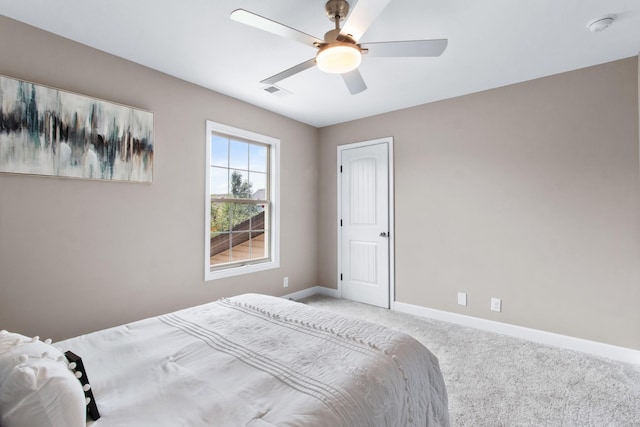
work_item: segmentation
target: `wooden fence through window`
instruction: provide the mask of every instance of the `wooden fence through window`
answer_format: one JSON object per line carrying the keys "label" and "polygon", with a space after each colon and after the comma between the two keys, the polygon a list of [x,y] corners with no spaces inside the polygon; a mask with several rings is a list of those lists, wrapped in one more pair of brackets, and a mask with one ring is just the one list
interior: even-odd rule
{"label": "wooden fence through window", "polygon": [[264,210],[258,214],[236,225],[231,231],[220,234],[210,239],[210,256],[212,257],[231,248],[231,239],[234,246],[247,242],[248,240],[264,234],[265,222],[265,217]]}

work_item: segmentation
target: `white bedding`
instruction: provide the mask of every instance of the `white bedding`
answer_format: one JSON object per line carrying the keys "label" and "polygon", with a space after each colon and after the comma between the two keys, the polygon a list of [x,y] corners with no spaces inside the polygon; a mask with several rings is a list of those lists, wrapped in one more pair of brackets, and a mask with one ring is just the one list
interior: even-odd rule
{"label": "white bedding", "polygon": [[449,426],[447,396],[437,359],[425,347],[409,336],[380,326],[342,317],[287,300],[255,294],[247,294],[77,337],[55,344],[62,351],[70,350],[82,357],[102,418],[90,424],[94,427],[137,426],[256,426],[332,426]]}

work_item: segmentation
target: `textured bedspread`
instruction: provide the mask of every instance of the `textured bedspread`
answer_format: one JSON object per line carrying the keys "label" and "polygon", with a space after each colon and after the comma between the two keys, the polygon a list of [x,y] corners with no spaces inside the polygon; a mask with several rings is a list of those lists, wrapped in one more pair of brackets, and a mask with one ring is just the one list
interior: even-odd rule
{"label": "textured bedspread", "polygon": [[254,294],[247,294],[70,339],[56,344],[62,351],[71,350],[83,358],[102,418],[93,423],[93,427],[130,426],[297,426],[354,426],[449,426],[446,391],[436,357],[413,338],[378,325],[345,318],[291,301]]}

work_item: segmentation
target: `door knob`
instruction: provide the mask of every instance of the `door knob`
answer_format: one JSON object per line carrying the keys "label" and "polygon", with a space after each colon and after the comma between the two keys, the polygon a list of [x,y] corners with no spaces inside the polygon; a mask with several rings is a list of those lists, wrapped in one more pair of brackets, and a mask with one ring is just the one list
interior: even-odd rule
{"label": "door knob", "polygon": [[386,232],[382,232],[378,235],[381,237],[387,237],[387,233]]}

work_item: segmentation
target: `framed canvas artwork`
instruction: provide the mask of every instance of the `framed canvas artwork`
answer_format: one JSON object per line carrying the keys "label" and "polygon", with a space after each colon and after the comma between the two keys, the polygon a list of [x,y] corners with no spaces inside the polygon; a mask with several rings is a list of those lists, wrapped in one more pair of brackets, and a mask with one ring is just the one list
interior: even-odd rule
{"label": "framed canvas artwork", "polygon": [[151,183],[153,174],[154,142],[153,112],[142,110],[0,75],[0,172],[88,179]]}

